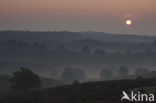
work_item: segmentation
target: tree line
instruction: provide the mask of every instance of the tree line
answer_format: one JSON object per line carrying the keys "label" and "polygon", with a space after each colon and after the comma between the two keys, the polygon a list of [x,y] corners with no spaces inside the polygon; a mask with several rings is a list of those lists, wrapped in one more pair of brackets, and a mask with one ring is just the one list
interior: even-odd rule
{"label": "tree line", "polygon": [[[5,79],[5,80],[9,80],[11,90],[16,91],[16,92],[19,91],[25,92],[26,91],[33,88],[38,88],[42,86],[41,78],[40,76],[29,69],[24,67],[20,67],[20,69],[14,72],[13,72],[12,76],[8,76],[6,75],[2,76],[1,74],[0,78],[0,82],[4,82],[4,77]],[[51,77],[55,79],[59,79],[67,83],[79,84],[81,82],[86,80],[87,78],[86,74],[82,69],[69,67],[67,68],[65,68],[62,72],[60,76],[57,70],[52,71]],[[110,68],[105,68],[104,70],[103,68],[99,74],[100,80],[111,80],[115,79],[113,77],[112,69]],[[130,75],[129,72],[129,68],[125,66],[121,66],[118,70],[118,76],[125,78],[125,77]],[[149,70],[141,68],[139,68],[135,70],[135,74],[134,75],[139,78],[143,77],[145,75],[150,72]]]}

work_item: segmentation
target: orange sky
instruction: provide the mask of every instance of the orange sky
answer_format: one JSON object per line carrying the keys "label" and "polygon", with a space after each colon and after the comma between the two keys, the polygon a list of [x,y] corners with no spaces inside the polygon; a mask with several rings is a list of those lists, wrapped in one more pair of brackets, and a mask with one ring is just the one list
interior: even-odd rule
{"label": "orange sky", "polygon": [[[148,33],[153,35],[156,34],[156,32],[154,26],[156,27],[156,19],[155,21],[156,15],[156,0],[0,0],[0,29],[2,30],[7,29],[30,30],[60,30],[83,31],[101,31],[117,33],[127,33],[132,34],[130,33],[146,34]],[[133,17],[134,23],[132,27],[128,28],[123,25],[123,15],[126,15],[124,14],[129,14],[133,15]]]}

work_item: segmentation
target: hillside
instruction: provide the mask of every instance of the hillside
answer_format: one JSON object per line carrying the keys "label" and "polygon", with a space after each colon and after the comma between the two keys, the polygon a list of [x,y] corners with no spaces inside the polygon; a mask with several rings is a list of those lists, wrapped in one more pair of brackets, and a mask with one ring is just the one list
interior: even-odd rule
{"label": "hillside", "polygon": [[[102,82],[104,81],[95,82],[91,82],[74,85],[66,85],[52,88],[40,89],[31,90],[26,93],[22,95],[20,94],[10,93],[6,96],[3,97],[3,99],[1,99],[1,103],[120,103],[121,95],[123,94],[121,94],[124,89],[126,91],[142,87],[151,88],[149,87],[153,88],[153,86],[156,86],[156,79],[139,79],[137,80],[126,80],[112,81],[108,81]],[[147,92],[145,89],[144,92]]]}
{"label": "hillside", "polygon": [[[41,80],[42,88],[50,87],[54,87],[59,86],[65,84],[63,81],[54,79],[53,78],[49,78],[40,76]],[[10,90],[10,82],[9,82],[11,77],[13,76],[5,75],[0,75],[0,94],[3,93],[4,93]]]}
{"label": "hillside", "polygon": [[103,41],[112,41],[135,42],[149,42],[153,41],[156,37],[154,36],[149,36],[129,34],[114,34],[102,32],[78,32],[62,31],[54,31],[44,32],[22,31],[0,31],[0,41],[1,39],[5,40],[12,39],[18,40],[33,41],[47,42],[52,40],[53,41],[70,41],[74,40],[83,39],[87,38],[92,39]]}
{"label": "hillside", "polygon": [[69,67],[82,69],[86,73],[88,81],[91,78],[99,78],[99,75],[102,69],[108,68],[112,70],[113,75],[118,75],[118,69],[122,66],[128,66],[130,75],[134,73],[137,68],[145,68],[149,70],[154,70],[156,65],[155,63],[156,59],[156,41],[154,36],[145,36],[122,34],[112,34],[100,32],[71,32],[67,31],[47,32],[41,32],[19,31],[1,31],[0,34],[0,75],[6,74],[10,75],[11,73],[15,71],[21,66],[27,67],[40,75],[45,76],[51,76],[52,72],[56,70],[58,71],[58,78],[64,69]]}
{"label": "hillside", "polygon": [[110,41],[108,42],[113,41],[119,41],[126,42],[124,41],[129,42],[149,42],[153,41],[156,37],[154,36],[150,36],[146,35],[148,36],[137,34],[116,34],[101,32],[80,32],[80,35],[81,33],[84,37],[97,40],[104,41]]}

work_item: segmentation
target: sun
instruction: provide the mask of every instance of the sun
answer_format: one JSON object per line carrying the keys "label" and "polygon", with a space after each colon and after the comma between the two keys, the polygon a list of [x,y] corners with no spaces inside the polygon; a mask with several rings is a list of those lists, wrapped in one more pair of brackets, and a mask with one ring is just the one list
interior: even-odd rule
{"label": "sun", "polygon": [[125,22],[127,26],[131,26],[132,24],[132,20],[128,19],[129,20],[125,20],[127,21]]}

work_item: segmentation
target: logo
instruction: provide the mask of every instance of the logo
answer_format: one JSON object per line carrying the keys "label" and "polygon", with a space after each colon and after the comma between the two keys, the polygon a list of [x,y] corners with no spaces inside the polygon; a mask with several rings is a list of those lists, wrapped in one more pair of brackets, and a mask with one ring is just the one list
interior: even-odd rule
{"label": "logo", "polygon": [[128,100],[128,101],[137,102],[137,101],[140,102],[154,102],[155,99],[154,94],[143,94],[139,91],[137,92],[131,91],[129,94],[124,91],[122,91],[123,97],[122,95],[121,101]]}

